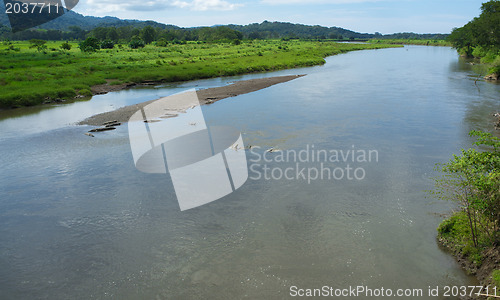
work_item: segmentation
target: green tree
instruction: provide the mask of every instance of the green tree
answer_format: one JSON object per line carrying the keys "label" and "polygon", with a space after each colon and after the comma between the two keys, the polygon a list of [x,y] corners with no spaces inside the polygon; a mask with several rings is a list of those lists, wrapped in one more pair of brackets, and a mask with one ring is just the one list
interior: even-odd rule
{"label": "green tree", "polygon": [[132,27],[130,26],[124,26],[117,28],[117,30],[119,39],[125,41],[129,41],[132,35]]}
{"label": "green tree", "polygon": [[165,38],[161,38],[159,39],[155,42],[155,44],[156,46],[161,47],[166,47],[168,46],[168,42]]}
{"label": "green tree", "polygon": [[147,26],[143,28],[140,35],[145,44],[149,44],[155,40],[156,38],[156,30],[151,26]]}
{"label": "green tree", "polygon": [[479,246],[481,241],[479,237],[486,235],[488,238],[488,243],[493,244],[499,242],[499,236],[498,232],[500,219],[500,140],[489,133],[477,131],[472,131],[470,136],[475,136],[479,140],[474,144],[482,147],[486,151],[480,151],[473,149],[462,150],[461,155],[456,155],[447,163],[440,165],[440,170],[444,175],[436,179],[436,188],[434,192],[439,198],[458,202],[461,208],[466,214],[471,235],[470,237],[475,247]]}
{"label": "green tree", "polygon": [[90,35],[96,38],[96,39],[101,41],[106,39],[108,34],[108,28],[102,27],[96,27],[98,28],[94,28],[91,32]]}
{"label": "green tree", "polygon": [[473,48],[472,32],[469,27],[465,26],[460,28],[455,28],[447,39],[456,48],[463,54],[467,56],[472,56]]}
{"label": "green tree", "polygon": [[46,43],[47,41],[39,39],[32,39],[28,42],[30,43],[30,47],[28,48],[37,48],[37,51],[41,52],[42,51],[46,49],[47,49]]}
{"label": "green tree", "polygon": [[133,36],[129,44],[129,47],[132,49],[136,49],[145,47],[145,43],[144,42],[140,37],[137,36]]}
{"label": "green tree", "polygon": [[71,50],[72,46],[70,45],[68,41],[65,42],[59,47],[63,50],[69,50],[67,51]]}
{"label": "green tree", "polygon": [[106,37],[109,40],[115,43],[118,42],[119,38],[119,35],[117,29],[114,27],[110,27],[108,30]]}
{"label": "green tree", "polygon": [[457,49],[464,54],[471,56],[473,52],[474,48],[480,47],[484,49],[484,51],[479,51],[485,55],[489,52],[497,53],[500,49],[500,1],[496,0],[492,0],[482,4],[480,16],[475,18],[464,26],[460,28],[455,28],[452,32],[448,39],[453,45]]}
{"label": "green tree", "polygon": [[90,53],[91,52],[95,52],[99,50],[100,48],[100,44],[97,38],[93,37],[89,37],[79,44],[79,47],[82,52]]}
{"label": "green tree", "polygon": [[114,42],[110,40],[105,40],[100,43],[100,48],[103,49],[113,49],[114,47]]}

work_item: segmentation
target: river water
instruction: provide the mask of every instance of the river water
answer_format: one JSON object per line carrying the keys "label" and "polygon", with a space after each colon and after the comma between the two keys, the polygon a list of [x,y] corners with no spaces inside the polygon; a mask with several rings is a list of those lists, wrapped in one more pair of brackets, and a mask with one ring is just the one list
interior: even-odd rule
{"label": "river water", "polygon": [[[291,286],[306,288],[365,286],[374,289],[422,289],[426,300],[428,287],[475,284],[474,279],[465,275],[451,256],[439,249],[435,239],[437,225],[455,206],[428,196],[426,190],[432,189],[435,163],[444,162],[472,142],[467,133],[473,129],[492,130],[492,113],[498,109],[500,85],[477,81],[471,65],[460,59],[452,48],[407,46],[401,48],[352,52],[327,58],[324,66],[127,90],[94,97],[89,101],[0,112],[0,152],[2,159],[0,180],[0,299],[281,299],[289,297]],[[242,134],[245,144],[259,146],[247,152],[250,179],[235,192],[209,204],[180,212],[170,175],[140,173],[134,165],[126,126],[90,137],[83,134],[92,127],[73,124],[93,114],[195,88],[220,86],[236,80],[289,74],[308,74],[303,77],[259,91],[223,100],[202,108],[207,124],[236,127]],[[279,154],[308,150],[310,154],[318,150],[378,154],[369,160],[315,161],[310,157],[303,161],[280,161]],[[336,178],[306,178],[296,174],[300,168],[316,169],[323,168],[359,169],[356,177],[336,174]],[[279,175],[286,167],[294,170],[288,178]],[[269,147],[280,148],[283,152],[265,153]],[[275,171],[265,177],[264,168]]]}

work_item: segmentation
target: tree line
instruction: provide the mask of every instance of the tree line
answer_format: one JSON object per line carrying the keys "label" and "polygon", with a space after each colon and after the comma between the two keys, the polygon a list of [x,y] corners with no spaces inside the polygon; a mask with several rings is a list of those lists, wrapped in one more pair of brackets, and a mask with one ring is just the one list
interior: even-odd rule
{"label": "tree line", "polygon": [[139,28],[133,26],[111,27],[98,27],[91,30],[84,30],[77,26],[70,26],[69,31],[51,30],[27,30],[15,33],[11,33],[8,27],[4,26],[0,28],[0,37],[4,40],[29,40],[36,39],[45,40],[64,41],[83,40],[89,37],[93,37],[99,40],[109,40],[115,42],[128,43],[134,38],[140,37],[146,44],[159,40],[170,41],[205,41],[234,40],[243,39],[243,33],[224,26],[212,27],[205,27],[189,29],[166,29],[150,26]]}
{"label": "tree line", "polygon": [[448,39],[463,56],[485,58],[486,63],[493,61],[500,55],[500,1],[496,0],[492,0],[482,4],[480,16],[475,18],[464,26],[459,28],[454,29]]}
{"label": "tree line", "polygon": [[[70,41],[75,40],[81,41],[89,37],[94,37],[100,40],[107,39],[116,42],[128,43],[135,37],[141,36],[145,30],[151,32],[154,38],[169,41],[206,41],[248,39],[332,39],[339,40],[368,39],[374,38],[381,39],[393,39],[397,38],[412,39],[443,39],[447,36],[443,34],[432,34],[398,33],[389,35],[360,33],[338,27],[315,26],[282,22],[271,22],[267,21],[245,25],[229,25],[209,27],[189,28],[183,28],[172,25],[167,25],[150,21],[139,21],[123,20],[109,17],[100,19],[101,24],[89,27],[70,24],[85,24],[85,20],[97,22],[95,17],[86,17],[71,12],[53,21],[61,26],[44,27],[12,33],[9,27],[0,25],[0,40],[29,40],[33,39]],[[149,42],[147,37],[145,43]],[[61,25],[62,20],[65,26]]]}

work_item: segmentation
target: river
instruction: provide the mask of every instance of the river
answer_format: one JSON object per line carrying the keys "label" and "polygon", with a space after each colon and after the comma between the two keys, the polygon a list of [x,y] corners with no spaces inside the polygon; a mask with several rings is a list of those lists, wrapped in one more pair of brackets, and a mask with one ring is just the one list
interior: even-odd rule
{"label": "river", "polygon": [[[492,112],[498,109],[500,85],[477,81],[471,65],[460,59],[452,48],[443,47],[406,46],[402,48],[360,51],[329,57],[323,66],[126,90],[97,96],[88,101],[0,112],[0,155],[2,162],[0,179],[0,299],[283,299],[289,297],[291,287],[306,288],[365,286],[374,289],[420,289],[424,291],[422,299],[432,299],[427,295],[428,287],[475,284],[474,279],[466,275],[451,256],[436,245],[436,226],[455,205],[431,198],[425,191],[433,188],[434,164],[445,161],[473,142],[467,133],[474,129],[493,130]],[[170,175],[140,173],[134,166],[126,125],[114,131],[96,133],[95,139],[83,134],[93,127],[74,125],[93,114],[195,88],[215,87],[237,80],[290,74],[308,74],[303,77],[252,93],[225,99],[202,108],[207,124],[229,126],[240,130],[246,145],[260,146],[246,152],[250,178],[235,192],[209,204],[180,212]],[[290,179],[278,174],[286,168],[296,168],[296,162],[278,160],[279,153],[307,151],[376,151],[371,160],[323,161],[323,166],[360,169],[357,177],[305,178],[294,171]],[[300,161],[300,168],[320,168],[321,161]],[[284,151],[274,153],[264,152],[271,146]],[[265,178],[264,167],[277,171]],[[256,159],[265,155],[268,161]]]}

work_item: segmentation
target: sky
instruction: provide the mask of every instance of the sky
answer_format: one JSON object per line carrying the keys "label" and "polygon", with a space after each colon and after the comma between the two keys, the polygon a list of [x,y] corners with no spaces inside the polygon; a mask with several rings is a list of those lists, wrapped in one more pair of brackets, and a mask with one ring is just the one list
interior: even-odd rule
{"label": "sky", "polygon": [[385,34],[400,32],[433,33],[449,33],[453,28],[462,26],[480,14],[480,6],[485,0],[257,0],[253,1],[243,0],[88,0],[81,0],[73,10],[84,15],[99,16],[112,16],[124,19],[153,20],[162,23],[186,27],[206,26],[232,24],[246,25],[252,23],[260,23],[266,20],[271,22],[275,21],[297,23],[330,27],[334,26],[365,33],[373,33],[378,32]]}

